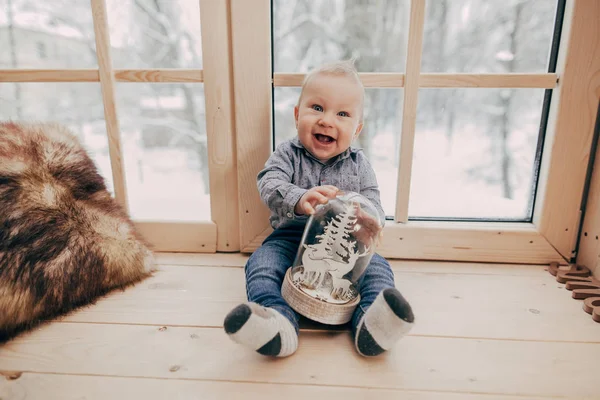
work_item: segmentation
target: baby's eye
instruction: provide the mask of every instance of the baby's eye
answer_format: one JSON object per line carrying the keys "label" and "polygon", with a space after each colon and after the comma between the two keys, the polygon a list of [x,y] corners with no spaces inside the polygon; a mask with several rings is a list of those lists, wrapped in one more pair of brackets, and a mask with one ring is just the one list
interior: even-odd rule
{"label": "baby's eye", "polygon": [[316,104],[315,103],[312,107],[312,109],[314,109],[316,111],[323,111],[323,109],[320,105]]}
{"label": "baby's eye", "polygon": [[337,114],[343,117],[348,117],[350,116],[348,112],[342,111]]}

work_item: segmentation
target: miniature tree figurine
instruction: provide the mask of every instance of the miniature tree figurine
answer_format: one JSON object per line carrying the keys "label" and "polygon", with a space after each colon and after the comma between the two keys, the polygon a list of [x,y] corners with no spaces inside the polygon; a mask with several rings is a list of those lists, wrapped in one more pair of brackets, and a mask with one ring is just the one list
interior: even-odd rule
{"label": "miniature tree figurine", "polygon": [[[304,315],[316,321],[333,324],[344,323],[348,321],[360,299],[357,282],[369,263],[379,231],[371,226],[367,227],[358,223],[357,213],[369,217],[378,214],[369,201],[359,194],[350,192],[331,200],[327,204],[317,207],[316,213],[310,217],[295,262],[286,275],[282,289],[282,293],[292,308]],[[377,221],[375,216],[372,221]]]}

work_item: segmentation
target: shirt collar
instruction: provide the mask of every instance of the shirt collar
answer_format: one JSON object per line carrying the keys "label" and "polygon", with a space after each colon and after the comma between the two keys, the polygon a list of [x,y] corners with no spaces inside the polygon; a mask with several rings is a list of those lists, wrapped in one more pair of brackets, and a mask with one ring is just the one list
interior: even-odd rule
{"label": "shirt collar", "polygon": [[[338,161],[338,160],[342,160],[350,156],[350,154],[355,154],[362,150],[351,146],[347,150],[330,160],[329,163],[332,164]],[[321,163],[324,164],[323,162],[319,160],[315,157],[307,150],[305,148],[302,144],[296,135],[291,141],[292,146],[304,150],[308,156]]]}

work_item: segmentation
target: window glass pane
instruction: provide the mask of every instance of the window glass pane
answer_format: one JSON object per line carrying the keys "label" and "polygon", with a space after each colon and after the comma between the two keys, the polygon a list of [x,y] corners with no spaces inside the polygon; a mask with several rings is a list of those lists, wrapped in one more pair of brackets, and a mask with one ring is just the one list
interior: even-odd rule
{"label": "window glass pane", "polygon": [[200,19],[199,0],[107,0],[107,10],[111,44],[113,48],[112,58],[115,68],[202,68],[202,61]]}
{"label": "window glass pane", "polygon": [[273,18],[274,72],[305,72],[325,62],[357,57],[356,65],[359,72],[402,72],[405,67],[410,6],[410,0],[300,0],[292,2],[285,0],[273,0]]}
{"label": "window glass pane", "polygon": [[90,0],[0,0],[0,64],[0,68],[84,68],[97,67],[94,31]]}
{"label": "window glass pane", "polygon": [[544,89],[420,89],[419,96],[409,210],[409,217],[460,218],[530,220],[532,213],[533,188],[535,184],[535,169],[539,162],[536,158]]}
{"label": "window glass pane", "polygon": [[398,175],[398,164],[402,121],[403,89],[366,89],[364,130],[359,137],[360,142],[354,145],[363,148],[376,173],[381,197],[382,205],[387,216],[393,218],[395,213]]}
{"label": "window glass pane", "polygon": [[120,123],[130,210],[132,217],[138,220],[167,220],[200,221],[210,220],[209,180],[203,84],[159,84],[119,83],[117,87],[118,112]]}
{"label": "window glass pane", "polygon": [[[354,147],[362,148],[374,168],[380,189],[382,205],[387,216],[393,217],[395,212],[399,148],[403,97],[403,89],[366,89],[364,124],[363,130],[359,136],[353,143]],[[296,136],[293,110],[300,94],[300,88],[283,88],[277,87],[274,91],[274,114],[275,118],[274,129],[275,135],[274,140],[275,146]]]}
{"label": "window glass pane", "polygon": [[108,149],[108,144],[101,91],[99,83],[0,83],[0,120],[56,122],[64,125],[76,135],[96,165],[104,179],[109,190],[113,195],[112,173]]}
{"label": "window glass pane", "polygon": [[301,88],[281,87],[276,87],[274,90],[273,110],[274,114],[274,142],[276,147],[284,141],[295,137],[297,133],[294,120],[294,108],[296,105],[300,96]]}
{"label": "window glass pane", "polygon": [[436,0],[426,2],[426,17],[424,29],[422,63],[421,72],[497,73],[523,72],[547,72],[557,4],[557,0],[510,0],[506,1],[488,0]]}

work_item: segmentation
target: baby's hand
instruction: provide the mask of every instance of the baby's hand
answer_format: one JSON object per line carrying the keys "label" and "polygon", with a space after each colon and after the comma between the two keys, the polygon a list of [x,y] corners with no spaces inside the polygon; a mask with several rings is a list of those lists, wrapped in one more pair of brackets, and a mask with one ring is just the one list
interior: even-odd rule
{"label": "baby's hand", "polygon": [[366,212],[362,210],[359,204],[357,204],[357,220],[355,224],[360,225],[360,229],[353,234],[357,239],[370,246],[373,240],[377,244],[381,238],[382,228],[379,220]]}
{"label": "baby's hand", "polygon": [[300,199],[295,206],[295,213],[302,216],[303,214],[310,215],[314,214],[315,208],[318,204],[323,204],[327,203],[329,199],[334,199],[339,190],[336,186],[329,185],[315,187],[307,191]]}

